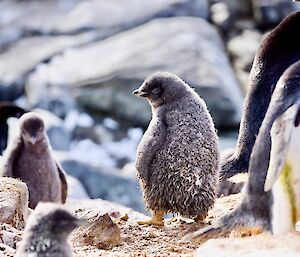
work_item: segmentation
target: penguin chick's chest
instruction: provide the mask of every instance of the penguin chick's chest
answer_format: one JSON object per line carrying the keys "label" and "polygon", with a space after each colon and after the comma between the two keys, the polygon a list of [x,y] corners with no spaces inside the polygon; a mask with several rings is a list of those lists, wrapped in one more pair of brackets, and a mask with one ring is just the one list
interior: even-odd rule
{"label": "penguin chick's chest", "polygon": [[42,200],[47,201],[49,200],[54,201],[59,201],[61,193],[61,187],[60,180],[56,165],[52,157],[48,151],[40,154],[28,151],[23,151],[18,159],[14,169],[14,174],[27,184],[30,192],[30,198],[40,198],[36,201]]}

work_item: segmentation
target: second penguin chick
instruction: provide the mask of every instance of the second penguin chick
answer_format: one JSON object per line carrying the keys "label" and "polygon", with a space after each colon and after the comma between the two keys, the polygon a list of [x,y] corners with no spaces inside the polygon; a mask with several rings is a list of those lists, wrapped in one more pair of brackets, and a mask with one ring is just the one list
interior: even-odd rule
{"label": "second penguin chick", "polygon": [[67,184],[64,171],[56,162],[53,158],[50,144],[49,144],[47,135],[44,130],[44,123],[41,117],[32,111],[23,115],[19,120],[20,128],[20,132],[15,139],[12,145],[9,145],[3,157],[2,166],[0,172],[2,176],[18,178],[27,184],[29,191],[29,207],[34,209],[40,201],[64,203],[67,195]]}
{"label": "second penguin chick", "polygon": [[73,256],[70,244],[67,239],[70,233],[80,225],[81,221],[74,216],[66,209],[62,206],[58,204],[48,203],[40,203],[30,216],[26,225],[23,238],[17,250],[16,257],[71,257]]}
{"label": "second penguin chick", "polygon": [[163,218],[165,213],[178,213],[184,217],[193,218],[198,221],[205,219],[209,210],[213,205],[215,201],[218,177],[219,157],[218,141],[213,122],[205,103],[190,86],[174,74],[166,73],[156,73],[145,80],[143,84],[133,92],[136,96],[146,97],[152,109],[152,119],[138,147],[136,161],[136,167],[143,191],[146,207],[153,211],[152,220],[138,222],[142,224],[163,225]]}

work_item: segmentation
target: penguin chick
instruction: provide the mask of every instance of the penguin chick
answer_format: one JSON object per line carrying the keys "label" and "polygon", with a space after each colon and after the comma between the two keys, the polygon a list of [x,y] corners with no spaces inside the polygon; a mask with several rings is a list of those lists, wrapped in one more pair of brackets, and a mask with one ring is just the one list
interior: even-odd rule
{"label": "penguin chick", "polygon": [[73,256],[70,244],[67,239],[71,232],[78,227],[81,222],[62,206],[58,204],[48,203],[39,203],[35,210],[33,211],[28,220],[24,232],[24,236],[17,249],[16,256],[14,257],[71,257]]}
{"label": "penguin chick", "polygon": [[67,195],[67,184],[64,171],[54,160],[52,154],[51,147],[49,143],[48,138],[44,130],[44,123],[42,119],[38,114],[31,112],[25,114],[19,119],[20,131],[19,135],[17,135],[13,143],[8,148],[3,157],[2,166],[0,171],[2,176],[18,178],[27,184],[29,191],[29,207],[34,209],[39,201],[64,203]]}
{"label": "penguin chick", "polygon": [[233,154],[226,155],[221,160],[220,178],[223,180],[231,177],[239,173],[244,173],[248,171],[251,152],[269,104],[276,84],[283,72],[292,64],[300,59],[300,36],[299,32],[300,22],[300,11],[289,15],[265,38],[256,54],[250,74],[248,86],[249,90],[245,98],[243,111],[237,144],[236,148]]}
{"label": "penguin chick", "polygon": [[240,205],[231,213],[222,217],[210,226],[186,236],[182,241],[185,241],[197,238],[206,239],[223,235],[232,230],[248,228],[255,231],[268,230],[275,234],[283,234],[295,230],[295,224],[300,218],[300,170],[299,165],[300,139],[300,60],[287,69],[279,80],[277,84],[264,120],[261,127],[251,155],[249,170],[249,180],[246,188],[246,192]]}
{"label": "penguin chick", "polygon": [[133,94],[147,99],[152,109],[152,119],[137,149],[136,167],[143,191],[146,207],[154,212],[151,220],[138,222],[143,224],[163,225],[163,215],[170,212],[178,213],[185,217],[193,218],[201,222],[207,215],[208,211],[213,205],[215,201],[218,176],[219,158],[218,141],[213,122],[205,103],[189,86],[178,77],[170,73],[156,73],[146,79],[139,89],[135,90]]}

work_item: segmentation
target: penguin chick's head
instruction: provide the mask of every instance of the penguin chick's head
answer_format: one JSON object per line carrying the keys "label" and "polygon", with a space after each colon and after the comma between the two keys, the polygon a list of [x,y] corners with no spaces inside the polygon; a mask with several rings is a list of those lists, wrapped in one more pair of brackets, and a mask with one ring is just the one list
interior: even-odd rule
{"label": "penguin chick's head", "polygon": [[39,203],[33,212],[30,216],[26,225],[25,232],[28,232],[36,238],[59,239],[66,239],[72,231],[80,225],[81,220],[72,215],[65,207],[59,204],[51,203]]}
{"label": "penguin chick's head", "polygon": [[33,112],[29,112],[21,116],[19,120],[20,128],[23,140],[30,143],[34,145],[38,142],[44,139],[44,123],[42,119],[38,114]]}
{"label": "penguin chick's head", "polygon": [[176,100],[187,93],[189,86],[185,82],[175,75],[171,73],[167,72],[158,72],[148,77],[144,82],[138,89],[133,92],[133,94],[141,97],[145,97],[149,101],[152,106],[156,107]]}

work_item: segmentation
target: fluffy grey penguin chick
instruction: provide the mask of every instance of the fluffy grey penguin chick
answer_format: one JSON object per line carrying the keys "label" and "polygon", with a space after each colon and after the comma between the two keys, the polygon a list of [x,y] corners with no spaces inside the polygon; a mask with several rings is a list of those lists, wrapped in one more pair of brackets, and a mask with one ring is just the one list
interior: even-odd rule
{"label": "fluffy grey penguin chick", "polygon": [[136,167],[143,191],[146,207],[154,212],[151,220],[138,222],[142,224],[163,225],[163,217],[166,212],[178,213],[184,217],[193,218],[199,221],[204,219],[215,201],[218,177],[219,157],[218,140],[212,119],[204,102],[193,89],[178,77],[170,73],[157,73],[147,78],[144,82],[133,94],[147,99],[152,109],[152,119],[138,147],[136,159]]}
{"label": "fluffy grey penguin chick", "polygon": [[16,137],[13,144],[9,146],[6,152],[5,152],[0,172],[2,176],[7,176],[21,179],[21,180],[27,184],[29,191],[29,208],[35,208],[39,201],[64,203],[67,196],[67,184],[64,171],[54,160],[52,154],[51,147],[49,143],[48,138],[44,130],[44,123],[42,119],[38,114],[31,112],[25,114],[19,119],[20,133]]}
{"label": "fluffy grey penguin chick", "polygon": [[70,244],[69,245],[68,238],[69,234],[82,222],[75,217],[66,209],[61,204],[47,203],[39,203],[38,205],[29,218],[26,225],[23,238],[17,250],[16,257],[71,257],[73,256]]}

